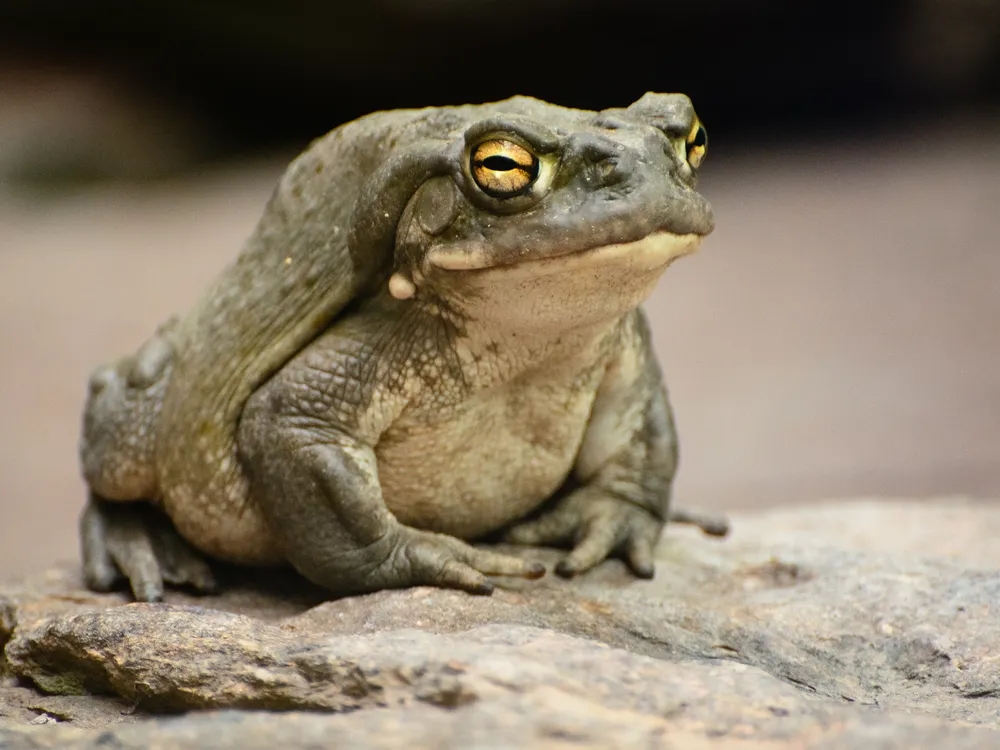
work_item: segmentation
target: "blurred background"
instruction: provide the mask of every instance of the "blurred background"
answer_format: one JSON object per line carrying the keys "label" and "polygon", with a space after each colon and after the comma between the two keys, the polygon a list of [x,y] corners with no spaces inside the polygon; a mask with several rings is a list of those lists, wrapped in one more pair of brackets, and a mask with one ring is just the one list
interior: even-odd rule
{"label": "blurred background", "polygon": [[1000,3],[996,0],[854,0],[806,4],[789,0],[704,0],[695,4],[630,0],[369,0],[365,3],[251,0],[118,2],[111,0],[0,0],[0,576],[76,557],[75,523],[84,495],[75,454],[87,374],[96,365],[134,349],[166,315],[186,309],[248,235],[284,165],[312,139],[342,122],[376,109],[487,101],[525,93],[567,106],[595,109],[627,105],[649,89],[690,94],[711,136],[701,187],[715,206],[718,227],[699,255],[672,266],[648,305],[682,435],[682,465],[676,503],[727,510],[859,495],[1000,497]]}

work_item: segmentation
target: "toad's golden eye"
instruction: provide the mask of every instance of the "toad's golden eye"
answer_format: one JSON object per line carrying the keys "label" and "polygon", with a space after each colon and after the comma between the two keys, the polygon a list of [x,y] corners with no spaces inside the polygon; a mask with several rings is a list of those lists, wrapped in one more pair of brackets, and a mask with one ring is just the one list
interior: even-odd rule
{"label": "toad's golden eye", "polygon": [[528,191],[538,178],[539,172],[539,159],[526,148],[515,142],[497,138],[485,141],[474,148],[470,156],[470,170],[475,182],[484,193],[492,197],[502,199],[521,195]]}
{"label": "toad's golden eye", "polygon": [[696,118],[686,141],[686,151],[687,161],[693,169],[697,169],[702,162],[707,152],[707,132],[701,122]]}

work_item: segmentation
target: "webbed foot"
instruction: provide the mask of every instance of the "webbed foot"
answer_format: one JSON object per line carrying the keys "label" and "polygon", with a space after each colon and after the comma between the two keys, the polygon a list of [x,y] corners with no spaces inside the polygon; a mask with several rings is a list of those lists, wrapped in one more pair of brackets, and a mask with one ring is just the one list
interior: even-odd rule
{"label": "webbed foot", "polygon": [[84,576],[88,587],[103,592],[114,590],[126,579],[136,600],[143,602],[162,601],[165,583],[189,587],[200,593],[210,593],[216,590],[216,582],[208,563],[178,533],[169,520],[160,511],[142,502],[111,502],[92,494],[80,518],[80,534]]}
{"label": "webbed foot", "polygon": [[[647,509],[595,487],[581,487],[560,500],[553,509],[536,518],[513,527],[506,532],[505,540],[517,544],[545,546],[572,546],[571,551],[556,565],[555,573],[565,577],[571,577],[594,567],[612,555],[622,556],[637,577],[648,579],[655,573],[654,550],[664,525],[663,520]],[[722,537],[728,532],[728,522],[725,518],[685,511],[671,511],[669,521],[696,525],[708,534]]]}

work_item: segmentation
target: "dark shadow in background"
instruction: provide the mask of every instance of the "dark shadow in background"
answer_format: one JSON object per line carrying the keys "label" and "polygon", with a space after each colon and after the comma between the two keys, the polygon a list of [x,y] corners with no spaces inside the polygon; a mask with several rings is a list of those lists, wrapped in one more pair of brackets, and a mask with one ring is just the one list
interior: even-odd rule
{"label": "dark shadow in background", "polygon": [[628,104],[648,89],[689,93],[712,133],[734,141],[772,142],[858,128],[937,117],[951,111],[995,107],[1000,103],[1000,2],[989,0],[846,0],[808,4],[793,0],[703,0],[699,2],[562,0],[372,0],[352,3],[309,0],[180,0],[140,3],[105,0],[0,0],[0,48],[65,67],[92,65],[194,119],[210,137],[212,157],[300,145],[337,124],[376,109],[495,100],[522,92],[564,105],[592,109]]}

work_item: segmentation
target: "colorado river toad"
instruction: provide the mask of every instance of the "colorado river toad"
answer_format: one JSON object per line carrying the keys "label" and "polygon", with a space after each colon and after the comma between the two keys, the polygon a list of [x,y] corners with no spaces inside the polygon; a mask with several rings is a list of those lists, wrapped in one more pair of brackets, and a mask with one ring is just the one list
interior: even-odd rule
{"label": "colorado river toad", "polygon": [[[89,586],[104,590],[127,578],[137,599],[158,600],[165,581],[210,590],[214,580],[201,554],[250,565],[290,563],[306,577],[340,595],[425,583],[487,594],[491,575],[539,577],[542,565],[467,543],[502,529],[512,543],[573,546],[556,571],[572,576],[618,553],[639,577],[653,575],[653,548],[666,521],[678,453],[674,424],[641,305],[671,261],[695,250],[713,226],[710,206],[693,186],[707,143],[704,129],[684,95],[647,94],[626,109],[581,112],[522,97],[490,104],[376,113],[342,126],[312,144],[285,172],[248,244],[189,313],[167,323],[135,354],[94,372],[84,418],[81,458],[91,497],[80,521],[84,568]],[[673,515],[719,534],[721,527],[690,513]]]}

